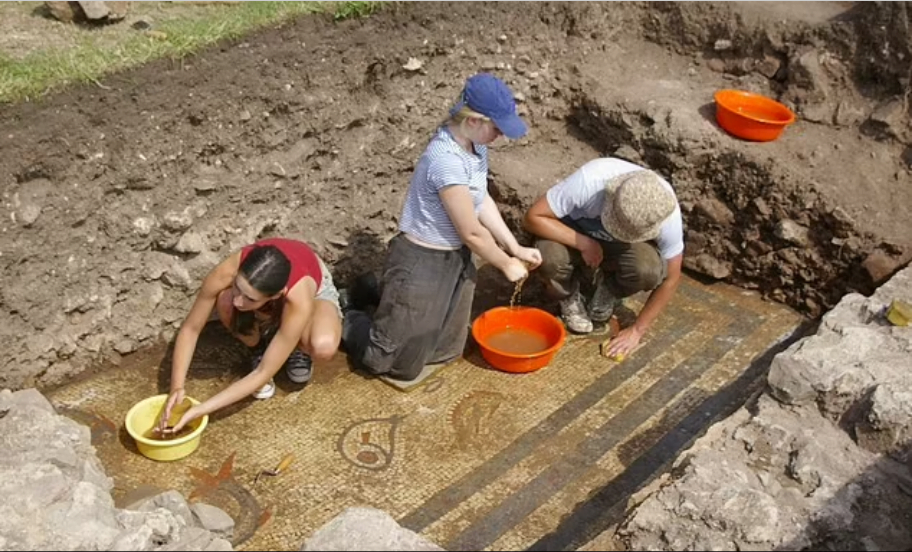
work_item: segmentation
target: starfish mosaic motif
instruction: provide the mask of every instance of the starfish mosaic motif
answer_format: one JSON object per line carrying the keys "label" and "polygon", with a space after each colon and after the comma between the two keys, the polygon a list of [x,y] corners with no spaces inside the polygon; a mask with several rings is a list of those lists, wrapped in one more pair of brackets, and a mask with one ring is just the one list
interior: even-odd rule
{"label": "starfish mosaic motif", "polygon": [[214,476],[206,471],[193,467],[189,467],[191,474],[197,479],[198,483],[190,495],[191,500],[199,497],[208,495],[220,488],[222,484],[232,480],[232,475],[236,453],[234,451],[225,461]]}

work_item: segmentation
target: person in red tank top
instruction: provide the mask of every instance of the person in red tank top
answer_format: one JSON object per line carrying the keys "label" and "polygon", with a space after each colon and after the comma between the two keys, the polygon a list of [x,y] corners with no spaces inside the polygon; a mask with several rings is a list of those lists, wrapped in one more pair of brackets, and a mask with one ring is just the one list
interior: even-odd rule
{"label": "person in red tank top", "polygon": [[[341,336],[341,311],[332,278],[326,266],[307,244],[296,240],[271,238],[243,247],[214,268],[205,278],[195,301],[180,329],[174,347],[169,398],[160,420],[159,431],[176,433],[190,421],[234,403],[250,395],[263,399],[271,397],[275,392],[273,377],[283,366],[292,382],[304,383],[310,379],[312,358],[322,362],[331,359],[338,350]],[[252,372],[188,411],[174,427],[165,427],[174,406],[183,400],[185,381],[198,338],[213,311],[233,335],[253,350]]]}

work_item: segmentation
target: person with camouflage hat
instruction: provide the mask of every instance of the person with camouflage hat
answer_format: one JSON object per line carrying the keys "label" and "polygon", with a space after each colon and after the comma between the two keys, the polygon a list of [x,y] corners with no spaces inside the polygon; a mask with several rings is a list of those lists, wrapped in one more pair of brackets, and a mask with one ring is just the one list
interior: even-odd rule
{"label": "person with camouflage hat", "polygon": [[[671,299],[680,281],[684,247],[682,215],[673,187],[654,172],[632,163],[617,158],[600,158],[587,163],[567,178],[555,185],[533,204],[524,218],[524,228],[539,238],[535,246],[541,253],[543,261],[538,273],[544,280],[550,296],[560,300],[561,317],[570,331],[583,334],[593,331],[593,322],[607,322],[624,298],[640,291],[652,291],[632,327],[622,329],[609,346],[609,355],[625,355],[636,347],[647,330]],[[583,294],[581,283],[594,282],[592,294],[586,299]]]}

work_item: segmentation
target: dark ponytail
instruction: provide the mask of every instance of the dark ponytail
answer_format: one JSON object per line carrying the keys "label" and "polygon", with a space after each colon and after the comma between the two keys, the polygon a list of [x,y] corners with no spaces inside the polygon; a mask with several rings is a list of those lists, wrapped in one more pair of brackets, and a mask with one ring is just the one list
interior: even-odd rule
{"label": "dark ponytail", "polygon": [[[291,271],[291,264],[287,257],[276,247],[271,245],[254,246],[239,267],[239,274],[243,275],[252,288],[267,296],[272,296],[280,292],[287,284]],[[249,335],[252,331],[255,317],[253,312],[241,312],[234,309],[232,319],[232,328],[234,332],[244,335]]]}
{"label": "dark ponytail", "polygon": [[275,295],[285,287],[291,272],[291,264],[287,257],[276,247],[271,245],[264,246],[254,246],[241,264],[239,271],[253,288],[263,294],[269,296]]}

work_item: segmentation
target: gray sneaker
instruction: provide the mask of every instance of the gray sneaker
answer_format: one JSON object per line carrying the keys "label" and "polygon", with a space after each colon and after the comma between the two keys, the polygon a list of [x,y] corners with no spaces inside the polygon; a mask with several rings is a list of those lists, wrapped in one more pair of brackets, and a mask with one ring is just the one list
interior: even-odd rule
{"label": "gray sneaker", "polygon": [[310,380],[312,372],[312,359],[300,350],[296,348],[286,361],[285,366],[286,373],[290,381],[294,383],[306,383]]}
{"label": "gray sneaker", "polygon": [[572,332],[580,334],[590,333],[593,329],[593,325],[586,311],[582,296],[578,290],[564,300],[560,301],[561,317],[568,329]]}
{"label": "gray sneaker", "polygon": [[606,278],[599,276],[596,288],[588,307],[588,312],[589,318],[593,321],[601,323],[608,321],[611,317],[616,309],[621,305],[621,299],[614,294],[610,289]]}
{"label": "gray sneaker", "polygon": [[[290,355],[284,364],[287,376],[294,383],[306,383],[310,380],[312,372],[312,360],[307,354],[296,348]],[[256,398],[269,398],[275,393],[275,389],[272,380],[255,394]],[[257,368],[263,357],[263,353],[253,355],[251,362],[251,371]],[[267,390],[272,385],[272,391]]]}

